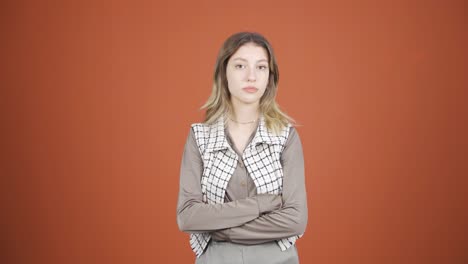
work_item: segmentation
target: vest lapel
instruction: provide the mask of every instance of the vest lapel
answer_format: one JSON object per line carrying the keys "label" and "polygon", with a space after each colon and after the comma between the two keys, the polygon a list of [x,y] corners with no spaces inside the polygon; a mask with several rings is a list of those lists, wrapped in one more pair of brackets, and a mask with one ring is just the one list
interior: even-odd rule
{"label": "vest lapel", "polygon": [[209,131],[208,142],[204,159],[207,163],[202,180],[202,187],[203,197],[207,202],[212,204],[219,203],[224,203],[225,193],[228,183],[236,168],[238,160],[238,155],[229,144],[224,131],[225,127],[224,116],[221,116],[217,121],[211,125]]}
{"label": "vest lapel", "polygon": [[285,127],[278,136],[268,131],[264,118],[262,115],[254,138],[244,152],[243,158],[246,168],[248,171],[257,188],[257,193],[268,193],[279,194],[282,190],[282,167],[280,161],[280,153],[289,133],[289,126]]}

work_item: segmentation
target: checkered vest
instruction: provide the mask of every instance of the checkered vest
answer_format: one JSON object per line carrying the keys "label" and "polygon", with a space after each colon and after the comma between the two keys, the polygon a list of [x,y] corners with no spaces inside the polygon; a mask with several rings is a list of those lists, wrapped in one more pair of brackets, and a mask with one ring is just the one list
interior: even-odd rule
{"label": "checkered vest", "polygon": [[[221,116],[216,122],[211,125],[200,123],[191,124],[203,161],[203,173],[201,179],[202,198],[203,202],[210,204],[215,204],[224,203],[226,187],[237,165],[239,157],[229,144],[225,136],[224,116]],[[280,160],[281,153],[284,148],[289,135],[291,124],[284,128],[279,135],[275,135],[268,131],[266,127],[264,118],[262,115],[255,135],[251,142],[245,149],[243,155],[244,164],[255,184],[257,189],[257,193],[282,194],[282,188],[283,172]],[[201,256],[205,249],[211,237],[210,233],[190,233],[190,244],[197,257]],[[293,245],[298,238],[302,237],[302,235],[277,240],[276,242],[283,251]]]}

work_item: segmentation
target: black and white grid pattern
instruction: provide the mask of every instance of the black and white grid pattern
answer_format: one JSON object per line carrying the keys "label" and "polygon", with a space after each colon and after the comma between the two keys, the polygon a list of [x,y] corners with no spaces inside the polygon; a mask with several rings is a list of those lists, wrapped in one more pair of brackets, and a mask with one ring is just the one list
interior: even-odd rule
{"label": "black and white grid pattern", "polygon": [[[224,116],[221,116],[216,123],[209,125],[201,123],[192,124],[192,128],[204,163],[204,168],[201,183],[203,198],[203,202],[210,204],[215,204],[224,203],[226,187],[237,165],[238,159],[238,155],[230,146],[225,136],[224,129]],[[262,115],[255,135],[249,145],[245,148],[242,159],[257,188],[257,193],[262,193],[281,194],[282,190],[283,171],[280,160],[281,153],[289,136],[290,124],[284,128],[280,135],[275,135],[269,132],[266,127],[264,118]],[[201,256],[211,237],[209,233],[192,233],[190,236],[190,244],[197,257]],[[302,235],[276,240],[282,251],[293,245],[298,238],[302,237]]]}

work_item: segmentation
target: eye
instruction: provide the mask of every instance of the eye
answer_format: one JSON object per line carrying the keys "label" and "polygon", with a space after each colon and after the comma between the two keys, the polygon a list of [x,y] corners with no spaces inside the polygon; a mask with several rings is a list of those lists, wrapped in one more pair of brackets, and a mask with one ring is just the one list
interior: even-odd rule
{"label": "eye", "polygon": [[264,65],[260,65],[258,68],[261,70],[265,70],[269,68],[268,67]]}
{"label": "eye", "polygon": [[241,64],[237,64],[236,66],[235,64],[235,68],[239,69],[243,69],[245,66]]}

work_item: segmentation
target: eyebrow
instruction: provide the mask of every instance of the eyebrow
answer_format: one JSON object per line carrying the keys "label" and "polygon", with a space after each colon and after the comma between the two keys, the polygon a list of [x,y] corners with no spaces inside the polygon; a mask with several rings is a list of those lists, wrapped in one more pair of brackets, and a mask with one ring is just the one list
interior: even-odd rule
{"label": "eyebrow", "polygon": [[[248,61],[246,59],[242,58],[241,58],[237,57],[239,58],[235,58],[232,60],[237,60]],[[261,61],[269,62],[265,59],[261,59],[256,62],[263,62]]]}

